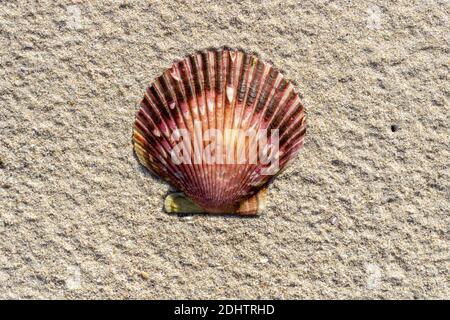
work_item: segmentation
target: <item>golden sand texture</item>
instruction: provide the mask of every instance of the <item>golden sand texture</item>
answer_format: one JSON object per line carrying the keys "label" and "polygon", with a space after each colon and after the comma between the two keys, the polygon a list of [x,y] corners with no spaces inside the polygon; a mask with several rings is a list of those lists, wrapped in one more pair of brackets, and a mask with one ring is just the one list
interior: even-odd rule
{"label": "golden sand texture", "polygon": [[[88,1],[2,1],[0,18],[0,298],[335,298],[449,298],[449,103],[449,2],[444,0],[390,1]],[[171,216],[161,210],[169,186],[151,176],[138,162],[132,151],[131,135],[137,103],[150,81],[176,60],[199,49],[226,45],[253,51],[285,72],[302,94],[309,122],[305,145],[295,163],[270,187],[268,209],[258,218],[247,219],[207,215]]]}

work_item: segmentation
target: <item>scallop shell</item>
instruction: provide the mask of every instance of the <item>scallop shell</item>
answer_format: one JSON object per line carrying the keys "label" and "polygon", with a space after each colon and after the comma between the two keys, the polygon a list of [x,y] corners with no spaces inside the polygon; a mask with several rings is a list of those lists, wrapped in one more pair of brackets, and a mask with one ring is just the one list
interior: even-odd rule
{"label": "scallop shell", "polygon": [[[215,49],[196,53],[176,62],[153,82],[147,89],[136,116],[133,138],[135,151],[142,164],[183,192],[170,195],[165,200],[165,210],[171,212],[193,212],[255,214],[263,209],[265,189],[271,179],[286,167],[303,145],[306,128],[306,117],[302,103],[292,84],[273,66],[260,60],[257,56],[239,50]],[[266,154],[265,162],[257,157]]]}

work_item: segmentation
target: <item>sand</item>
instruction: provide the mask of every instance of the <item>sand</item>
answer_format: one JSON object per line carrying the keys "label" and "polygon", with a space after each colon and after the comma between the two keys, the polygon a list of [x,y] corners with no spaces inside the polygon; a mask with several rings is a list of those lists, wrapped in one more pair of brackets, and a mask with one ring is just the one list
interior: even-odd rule
{"label": "sand", "polygon": [[[449,2],[444,0],[399,1],[129,1],[20,1],[1,1],[0,14],[0,298],[45,299],[106,299],[209,298],[416,299],[449,298],[449,97]],[[132,127],[137,104],[149,82],[177,59],[199,49],[225,45],[252,50],[284,71],[285,75],[297,83],[310,120],[304,148],[292,166],[274,182],[269,192],[270,204],[259,218],[247,219],[210,215],[172,216],[161,210],[169,186],[150,175],[134,158],[131,141]]]}

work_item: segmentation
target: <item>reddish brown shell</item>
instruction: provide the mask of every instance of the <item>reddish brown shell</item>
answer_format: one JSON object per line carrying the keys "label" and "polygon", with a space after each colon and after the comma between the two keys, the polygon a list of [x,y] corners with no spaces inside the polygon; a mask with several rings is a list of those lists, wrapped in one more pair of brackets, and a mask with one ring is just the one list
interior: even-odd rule
{"label": "reddish brown shell", "polygon": [[[133,137],[135,150],[142,164],[183,192],[193,201],[207,212],[235,212],[244,201],[252,197],[269,182],[271,178],[284,168],[303,145],[306,128],[306,119],[303,106],[291,83],[286,80],[280,72],[254,55],[237,50],[219,49],[200,52],[189,56],[175,63],[161,75],[147,88],[136,117]],[[243,164],[237,161],[238,150],[242,152],[251,151],[252,138],[245,139],[243,144],[239,144],[238,140],[242,132],[251,132],[250,128],[256,131],[278,129],[279,139],[278,168],[269,175],[262,174],[263,168],[267,169],[272,164],[252,163],[246,158]],[[206,141],[202,139],[209,129],[214,129],[223,134],[223,151],[215,154],[216,163],[206,163],[204,154],[212,140]],[[180,164],[172,156],[176,146],[193,150],[188,156],[190,160]],[[180,136],[174,133],[180,129],[189,134],[189,139],[175,139]],[[235,153],[234,157],[226,154],[231,150]],[[225,160],[218,164],[221,153]]]}

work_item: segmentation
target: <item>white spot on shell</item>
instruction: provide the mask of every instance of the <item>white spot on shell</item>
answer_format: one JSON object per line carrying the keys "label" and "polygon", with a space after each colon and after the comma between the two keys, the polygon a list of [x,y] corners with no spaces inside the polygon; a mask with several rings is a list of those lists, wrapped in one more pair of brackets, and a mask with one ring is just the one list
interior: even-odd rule
{"label": "white spot on shell", "polygon": [[214,101],[212,99],[208,99],[208,108],[210,112],[213,112],[214,110]]}
{"label": "white spot on shell", "polygon": [[167,158],[167,152],[164,150],[162,150],[162,154],[164,158]]}
{"label": "white spot on shell", "polygon": [[161,129],[162,132],[166,135],[170,134],[169,133],[169,127],[168,129],[167,125],[164,124],[162,128]]}
{"label": "white spot on shell", "polygon": [[161,135],[161,134],[159,130],[160,129],[154,129],[153,132],[155,136],[160,137]]}
{"label": "white spot on shell", "polygon": [[168,170],[166,168],[167,164],[166,160],[161,156],[159,158],[160,161],[163,165],[164,166],[163,169]]}
{"label": "white spot on shell", "polygon": [[170,109],[174,109],[176,105],[175,102],[171,102],[169,105]]}
{"label": "white spot on shell", "polygon": [[264,147],[262,151],[263,154],[266,155],[270,147],[271,146],[268,145],[264,146]]}
{"label": "white spot on shell", "polygon": [[234,62],[236,58],[236,54],[237,55],[235,51],[231,51],[230,54],[230,55],[232,62]]}
{"label": "white spot on shell", "polygon": [[227,94],[227,96],[229,103],[233,103],[232,102],[234,95],[234,88],[230,86],[227,86],[226,92]]}
{"label": "white spot on shell", "polygon": [[181,81],[178,73],[178,70],[174,68],[172,68],[171,72],[170,70],[170,75],[177,81]]}

